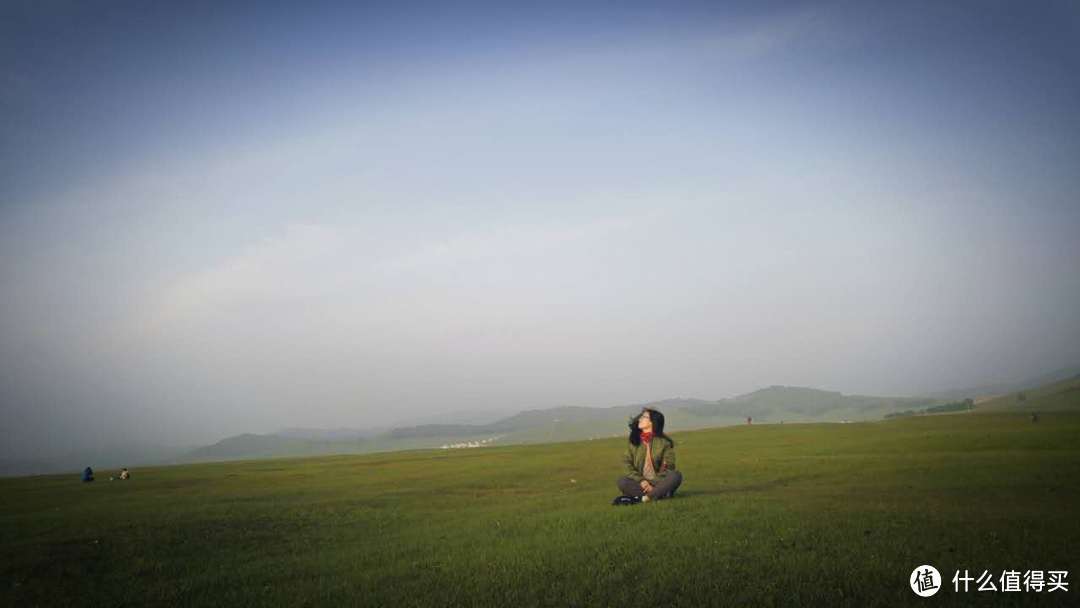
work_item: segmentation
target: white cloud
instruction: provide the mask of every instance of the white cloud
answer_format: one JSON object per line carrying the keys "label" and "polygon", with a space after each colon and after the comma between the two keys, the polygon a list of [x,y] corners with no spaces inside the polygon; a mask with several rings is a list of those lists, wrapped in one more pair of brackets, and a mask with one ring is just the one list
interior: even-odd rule
{"label": "white cloud", "polygon": [[836,35],[826,16],[822,11],[812,8],[805,8],[772,15],[767,18],[738,24],[734,27],[726,23],[712,32],[704,34],[690,41],[688,46],[703,53],[734,60],[753,60],[773,53],[791,49],[800,43],[821,35],[827,28],[831,37]]}
{"label": "white cloud", "polygon": [[394,273],[437,268],[486,260],[513,258],[526,258],[536,255],[552,255],[565,248],[609,238],[614,238],[647,223],[650,217],[655,217],[659,210],[633,215],[602,217],[579,223],[551,222],[541,225],[512,224],[494,225],[488,230],[464,233],[422,246],[412,252],[386,261],[381,267],[382,272]]}
{"label": "white cloud", "polygon": [[154,295],[149,317],[152,324],[162,325],[200,318],[245,302],[257,300],[274,300],[325,288],[320,279],[325,278],[325,265],[327,260],[342,251],[344,240],[339,231],[330,226],[311,224],[289,225],[280,237],[266,239],[243,252],[203,271],[179,277],[162,291]]}

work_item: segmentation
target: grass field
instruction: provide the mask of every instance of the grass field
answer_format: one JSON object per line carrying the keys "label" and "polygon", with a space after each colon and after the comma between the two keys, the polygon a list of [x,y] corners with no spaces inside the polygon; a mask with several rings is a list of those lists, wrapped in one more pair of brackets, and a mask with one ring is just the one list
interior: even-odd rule
{"label": "grass field", "polygon": [[[109,471],[98,471],[98,482],[83,485],[72,475],[0,480],[3,605],[372,605],[519,605],[601,606],[643,603],[662,605],[854,605],[1076,604],[1075,580],[1080,542],[1080,411],[1045,413],[1036,425],[1019,413],[937,415],[869,423],[742,426],[674,434],[685,481],[676,499],[628,507],[610,507],[625,438],[559,444],[415,452],[136,469],[130,482],[108,481]],[[953,592],[951,578],[956,569],[983,571],[1068,570],[1068,593]],[[946,583],[934,598],[917,598],[907,585],[912,568],[925,563],[937,566]]]}

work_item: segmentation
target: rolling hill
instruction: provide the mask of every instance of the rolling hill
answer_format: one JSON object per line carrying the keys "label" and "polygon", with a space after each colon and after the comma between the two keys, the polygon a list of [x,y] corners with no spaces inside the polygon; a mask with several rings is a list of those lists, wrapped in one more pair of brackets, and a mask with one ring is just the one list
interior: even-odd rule
{"label": "rolling hill", "polygon": [[689,398],[677,398],[605,408],[571,406],[528,410],[484,424],[427,424],[398,427],[374,434],[362,435],[360,431],[289,430],[267,435],[245,434],[227,438],[216,444],[195,450],[176,462],[195,462],[331,454],[354,454],[408,449],[468,445],[506,445],[594,439],[624,435],[629,420],[647,406],[663,411],[668,421],[667,431],[676,431],[744,424],[748,418],[760,423],[799,422],[833,422],[880,419],[885,413],[939,403],[935,399],[862,396],[802,387],[772,386],[732,398],[713,401]]}
{"label": "rolling hill", "polygon": [[999,382],[964,388],[939,391],[927,394],[927,396],[935,399],[952,400],[971,398],[978,402],[985,400],[980,398],[999,396],[1044,386],[1075,378],[1080,375],[1080,366],[1074,365],[1061,368],[1045,373],[1009,382]]}
{"label": "rolling hill", "polygon": [[1080,374],[1068,379],[1039,387],[1008,394],[981,402],[976,407],[976,411],[985,412],[995,412],[1012,411],[1029,413],[1036,412],[1071,411],[1080,410]]}
{"label": "rolling hill", "polygon": [[[228,437],[212,445],[187,449],[129,445],[120,450],[103,447],[93,453],[70,454],[65,458],[39,462],[0,461],[0,475],[21,475],[76,470],[88,464],[98,467],[189,463],[340,454],[360,454],[426,448],[528,444],[608,438],[625,434],[627,421],[647,405],[666,413],[668,432],[746,424],[749,417],[756,423],[831,422],[878,420],[889,414],[911,410],[919,412],[948,401],[944,398],[924,397],[911,398],[852,395],[818,389],[776,385],[727,399],[712,400],[676,398],[611,407],[561,407],[527,410],[502,418],[485,411],[468,416],[433,416],[428,424],[360,429],[327,429],[291,428],[268,434],[244,434]],[[1046,412],[1080,408],[1080,375],[1062,379],[1062,369],[1037,377],[1055,379],[1053,383],[976,402],[975,413],[1003,411]],[[462,419],[472,423],[450,423]]]}

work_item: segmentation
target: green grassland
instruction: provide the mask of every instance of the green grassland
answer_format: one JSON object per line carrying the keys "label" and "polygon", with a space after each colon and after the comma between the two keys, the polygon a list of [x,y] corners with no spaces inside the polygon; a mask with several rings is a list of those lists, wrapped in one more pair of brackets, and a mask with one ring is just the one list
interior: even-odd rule
{"label": "green grassland", "polygon": [[[77,474],[0,480],[0,533],[3,547],[1,604],[8,605],[277,605],[464,606],[511,605],[602,606],[641,602],[677,605],[864,605],[1075,604],[1080,528],[1080,407],[1061,408],[1032,423],[1027,413],[1005,410],[845,424],[769,424],[673,433],[685,482],[675,499],[627,507],[611,507],[625,438],[568,443],[204,464],[134,470],[132,481],[108,481],[109,471],[99,471],[96,483],[80,484]],[[953,593],[951,579],[955,569],[984,570],[1069,570],[1069,593]],[[907,585],[912,568],[927,562],[939,568],[947,587],[932,598],[917,598]]]}

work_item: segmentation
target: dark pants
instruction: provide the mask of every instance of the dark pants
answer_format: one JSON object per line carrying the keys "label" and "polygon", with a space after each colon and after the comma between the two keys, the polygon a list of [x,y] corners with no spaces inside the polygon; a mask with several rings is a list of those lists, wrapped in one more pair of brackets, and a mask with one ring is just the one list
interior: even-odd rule
{"label": "dark pants", "polygon": [[[659,478],[653,481],[653,491],[649,493],[650,499],[657,499],[672,496],[681,484],[683,479],[681,472],[676,470],[668,472],[663,478]],[[622,477],[616,482],[623,495],[632,496],[642,496],[646,493],[641,488],[640,483],[628,477]]]}

